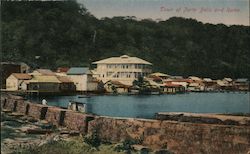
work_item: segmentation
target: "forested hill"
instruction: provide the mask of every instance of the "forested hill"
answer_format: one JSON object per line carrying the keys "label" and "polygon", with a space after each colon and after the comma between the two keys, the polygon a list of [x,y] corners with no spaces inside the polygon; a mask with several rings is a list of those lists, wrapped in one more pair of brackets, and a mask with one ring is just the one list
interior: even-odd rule
{"label": "forested hill", "polygon": [[[249,45],[250,39],[249,26],[228,26],[221,24],[216,25],[210,24],[204,24],[195,20],[174,17],[167,20],[158,22],[148,19],[138,21],[133,17],[120,17],[97,19],[82,6],[73,1],[57,2],[10,2],[2,1],[2,51],[3,57],[2,61],[23,61],[33,66],[40,65],[43,67],[54,68],[61,66],[89,66],[93,61],[112,56],[118,56],[125,54],[132,56],[137,56],[154,63],[154,71],[159,71],[173,75],[196,75],[202,77],[222,78],[226,76],[235,78],[242,77],[250,77],[250,49]],[[35,56],[41,56],[40,59],[35,59]]]}

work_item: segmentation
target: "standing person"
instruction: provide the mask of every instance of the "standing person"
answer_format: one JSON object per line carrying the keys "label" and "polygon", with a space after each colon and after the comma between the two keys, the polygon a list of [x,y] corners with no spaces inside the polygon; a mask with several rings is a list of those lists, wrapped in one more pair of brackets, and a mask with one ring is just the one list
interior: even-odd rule
{"label": "standing person", "polygon": [[43,105],[47,105],[47,103],[46,99],[43,99],[42,102]]}

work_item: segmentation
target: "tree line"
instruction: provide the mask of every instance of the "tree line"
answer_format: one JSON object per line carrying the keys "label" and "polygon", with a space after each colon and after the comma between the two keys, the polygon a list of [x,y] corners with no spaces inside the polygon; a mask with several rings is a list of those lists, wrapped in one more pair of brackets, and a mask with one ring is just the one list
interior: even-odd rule
{"label": "tree line", "polygon": [[[98,19],[89,12],[83,5],[73,1],[42,2],[42,1],[31,2],[23,1],[2,1],[2,8],[2,61],[22,61],[34,67],[52,68],[53,69],[64,66],[91,66],[91,62],[113,56],[119,56],[125,54],[139,57],[153,63],[154,67],[154,71],[158,71],[173,75],[178,75],[187,76],[192,75],[215,78],[231,77],[235,78],[244,77],[250,78],[250,50],[248,45],[250,41],[249,26],[235,25],[229,26],[222,24],[205,24],[196,20],[177,17],[173,17],[167,20],[157,22],[151,19],[138,20],[134,17],[129,16]],[[34,57],[41,56],[38,58]]]}

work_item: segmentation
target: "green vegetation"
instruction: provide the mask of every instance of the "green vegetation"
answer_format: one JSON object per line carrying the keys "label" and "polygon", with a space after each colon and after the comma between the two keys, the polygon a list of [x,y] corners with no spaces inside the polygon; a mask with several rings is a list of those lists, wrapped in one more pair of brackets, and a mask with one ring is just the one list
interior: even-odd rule
{"label": "green vegetation", "polygon": [[[118,56],[125,54],[132,56],[137,56],[153,63],[155,71],[159,71],[174,75],[195,75],[203,77],[221,78],[227,76],[235,78],[242,77],[250,77],[250,49],[249,45],[250,39],[249,30],[249,26],[240,26],[238,25],[228,26],[221,24],[216,25],[210,24],[204,24],[195,20],[174,17],[164,21],[156,22],[150,19],[146,19],[139,21],[134,17],[118,17],[98,19],[89,13],[87,9],[73,1],[53,2],[18,2],[2,1],[2,47],[3,61],[23,61],[34,67],[39,66],[44,67],[55,68],[61,66],[90,66],[91,62],[112,56]],[[35,56],[40,56],[40,58],[35,59]]]}
{"label": "green vegetation", "polygon": [[101,144],[101,140],[98,135],[98,132],[96,131],[95,130],[92,134],[84,137],[84,142],[93,147],[98,148]]}
{"label": "green vegetation", "polygon": [[[33,153],[40,154],[57,154],[55,153],[62,154],[82,154],[86,153],[91,154],[116,154],[119,152],[115,152],[112,145],[100,145],[99,149],[96,149],[89,145],[85,143],[78,139],[74,139],[76,140],[66,141],[59,141],[43,145],[39,147],[32,147],[28,149],[23,150],[19,150],[21,151],[16,153],[29,154],[35,154]],[[121,153],[123,153],[122,151]]]}
{"label": "green vegetation", "polygon": [[138,79],[133,81],[133,87],[135,87],[138,91],[139,89],[139,94],[145,94],[150,93],[152,89],[150,83],[147,81],[143,79],[144,78],[140,76],[139,78],[138,76]]}
{"label": "green vegetation", "polygon": [[141,144],[142,141],[134,139],[125,139],[122,143],[122,144],[117,145],[114,149],[115,151],[120,152],[124,151],[126,153],[132,153],[132,151],[135,151],[133,147],[131,146],[137,144]]}
{"label": "green vegetation", "polygon": [[161,88],[156,86],[152,86],[149,81],[145,80],[144,78],[140,76],[139,78],[138,76],[138,79],[133,81],[133,89],[138,90],[139,92],[139,94],[150,94],[152,92],[157,92],[162,93],[162,89]]}

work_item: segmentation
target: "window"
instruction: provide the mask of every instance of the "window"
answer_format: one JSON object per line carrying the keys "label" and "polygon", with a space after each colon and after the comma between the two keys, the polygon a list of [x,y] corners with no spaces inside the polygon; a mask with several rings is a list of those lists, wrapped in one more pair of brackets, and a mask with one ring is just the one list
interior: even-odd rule
{"label": "window", "polygon": [[115,72],[108,72],[106,73],[107,75],[105,76],[109,77]]}
{"label": "window", "polygon": [[108,68],[112,68],[112,65],[110,64],[108,64]]}
{"label": "window", "polygon": [[133,74],[132,72],[128,72],[128,78],[130,78],[134,75]]}
{"label": "window", "polygon": [[138,78],[138,72],[134,72],[135,78]]}

